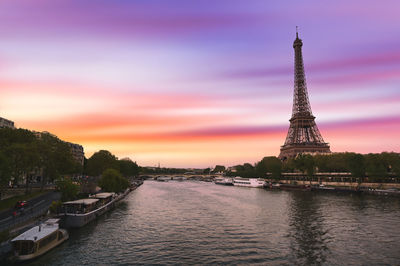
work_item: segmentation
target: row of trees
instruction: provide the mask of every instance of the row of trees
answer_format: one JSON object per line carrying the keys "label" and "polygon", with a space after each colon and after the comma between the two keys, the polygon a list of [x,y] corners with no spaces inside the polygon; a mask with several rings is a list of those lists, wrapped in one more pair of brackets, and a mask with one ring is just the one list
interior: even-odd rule
{"label": "row of trees", "polygon": [[282,172],[301,172],[308,176],[312,176],[316,172],[347,172],[351,173],[353,177],[361,178],[368,176],[371,181],[379,181],[380,178],[400,176],[400,154],[383,152],[379,154],[368,154],[364,155],[356,153],[337,153],[326,155],[317,155],[313,156],[308,154],[300,155],[295,158],[283,162],[276,157],[265,157],[254,165],[247,163],[233,167],[236,170],[225,172],[229,176],[256,177],[264,177],[266,173],[271,173],[273,179],[280,179]]}
{"label": "row of trees", "polygon": [[372,179],[374,179],[391,176],[400,176],[400,154],[384,152],[379,154],[374,154],[372,153],[363,155],[356,153],[336,153],[328,155],[317,155],[313,156],[309,155],[301,155],[289,161],[283,165],[286,172],[293,172],[298,170],[309,175],[313,175],[315,171],[322,172],[350,172],[353,177],[363,177],[367,176]]}
{"label": "row of trees", "polygon": [[99,179],[98,184],[104,191],[113,192],[120,192],[124,190],[129,187],[129,183],[128,178],[136,177],[140,171],[140,167],[134,162],[128,158],[118,160],[118,158],[108,151],[104,150],[100,150],[92,155],[89,159],[85,161],[85,173],[91,176],[101,176],[100,181]]}
{"label": "row of trees", "polygon": [[0,130],[0,185],[5,188],[11,180],[15,184],[25,181],[27,191],[30,183],[38,177],[40,177],[40,181],[43,187],[49,181],[53,181],[62,175],[78,173],[82,173],[82,166],[74,160],[69,145],[50,134],[43,134],[36,136],[33,132],[22,129],[13,129],[5,128]]}
{"label": "row of trees", "polygon": [[119,159],[114,155],[110,152],[106,150],[100,150],[92,155],[89,159],[85,160],[85,164],[84,171],[86,175],[93,176],[100,176],[105,170],[110,169],[114,169],[121,173],[125,177],[134,177],[138,175],[140,171],[140,167],[134,162],[130,158]]}
{"label": "row of trees", "polygon": [[139,171],[139,166],[134,162],[129,159],[119,159],[108,151],[104,150],[100,150],[92,155],[89,159],[85,159],[84,168],[84,174],[88,175],[91,177],[81,179],[74,181],[67,177],[57,180],[56,184],[58,189],[62,192],[62,201],[75,200],[79,195],[77,194],[87,194],[94,193],[97,186],[101,187],[103,191],[112,192],[120,192],[129,187],[129,180],[125,177],[133,177],[138,175]]}

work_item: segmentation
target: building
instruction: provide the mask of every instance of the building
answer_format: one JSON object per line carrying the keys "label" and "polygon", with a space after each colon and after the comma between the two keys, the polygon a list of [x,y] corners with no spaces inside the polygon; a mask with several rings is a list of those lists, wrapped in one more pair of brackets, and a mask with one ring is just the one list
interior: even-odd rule
{"label": "building", "polygon": [[306,82],[302,53],[302,41],[298,36],[298,32],[296,32],[296,38],[293,44],[293,47],[295,51],[295,65],[294,92],[292,114],[290,121],[290,125],[284,145],[281,146],[279,158],[282,160],[295,157],[299,154],[326,154],[331,153],[329,144],[325,143],[319,130],[315,122],[315,117],[312,113],[309,101]]}
{"label": "building", "polygon": [[15,126],[13,121],[0,117],[0,128],[10,128],[15,129]]}
{"label": "building", "polygon": [[84,163],[84,150],[82,145],[72,143],[68,142],[65,142],[70,146],[72,155],[76,161],[80,163],[82,166]]}
{"label": "building", "polygon": [[59,139],[57,136],[46,131],[41,132],[33,131],[32,131],[35,135],[38,138],[42,138],[43,135],[49,135],[54,138],[58,139],[60,141],[65,143],[70,147],[72,155],[75,160],[82,165],[84,164],[84,149],[82,145],[77,144],[64,141]]}

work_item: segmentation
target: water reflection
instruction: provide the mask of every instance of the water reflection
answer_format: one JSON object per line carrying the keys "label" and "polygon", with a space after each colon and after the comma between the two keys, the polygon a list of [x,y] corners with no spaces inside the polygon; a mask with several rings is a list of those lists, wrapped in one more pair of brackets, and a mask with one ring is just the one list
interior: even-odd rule
{"label": "water reflection", "polygon": [[124,202],[117,208],[84,227],[70,232],[70,240],[34,261],[24,265],[172,265],[300,265],[398,265],[400,260],[400,236],[398,227],[400,219],[400,199],[333,193],[319,193],[295,191],[288,192],[228,187],[200,182],[147,182],[130,194]]}
{"label": "water reflection", "polygon": [[312,264],[317,265],[324,263],[329,252],[328,243],[329,239],[327,231],[324,227],[324,219],[320,209],[320,205],[319,198],[312,193],[299,191],[291,192],[290,196],[288,209],[289,223],[290,228],[288,237],[291,239],[290,244],[290,248],[292,252],[293,259],[295,264],[308,265]]}

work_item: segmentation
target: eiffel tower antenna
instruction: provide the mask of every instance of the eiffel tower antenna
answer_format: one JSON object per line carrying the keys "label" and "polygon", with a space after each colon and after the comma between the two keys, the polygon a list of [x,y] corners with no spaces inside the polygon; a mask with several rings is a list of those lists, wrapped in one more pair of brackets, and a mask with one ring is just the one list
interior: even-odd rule
{"label": "eiffel tower antenna", "polygon": [[296,38],[293,44],[293,47],[295,51],[294,82],[294,92],[293,99],[292,116],[290,120],[290,125],[286,139],[284,144],[281,148],[279,158],[283,160],[295,157],[299,154],[309,153],[310,154],[320,154],[331,153],[330,148],[328,143],[325,143],[319,130],[315,122],[315,118],[312,113],[308,95],[304,67],[302,53],[302,41],[298,36],[298,26],[296,26]]}

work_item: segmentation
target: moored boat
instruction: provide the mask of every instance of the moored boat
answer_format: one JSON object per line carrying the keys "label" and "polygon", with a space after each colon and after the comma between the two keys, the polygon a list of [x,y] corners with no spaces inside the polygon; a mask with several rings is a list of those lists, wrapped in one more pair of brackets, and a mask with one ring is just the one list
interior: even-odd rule
{"label": "moored boat", "polygon": [[265,186],[266,182],[262,179],[252,178],[247,178],[235,177],[234,179],[233,177],[233,182],[234,186],[251,187],[261,188]]}
{"label": "moored boat", "polygon": [[232,186],[234,185],[233,182],[233,178],[223,177],[219,177],[215,178],[214,182],[215,184],[224,185]]}
{"label": "moored boat", "polygon": [[317,186],[312,188],[312,190],[326,191],[330,191],[334,192],[335,191],[335,187],[327,186],[323,185],[325,184],[321,184]]}
{"label": "moored boat", "polygon": [[266,183],[264,187],[264,188],[275,189],[280,189],[280,183],[270,182],[268,183]]}
{"label": "moored boat", "polygon": [[311,190],[311,186],[307,185],[288,184],[286,184],[282,183],[281,185],[280,183],[280,189],[285,190]]}
{"label": "moored boat", "polygon": [[92,221],[97,217],[108,211],[114,207],[116,203],[125,197],[131,190],[128,187],[124,192],[120,194],[110,193],[100,193],[93,195],[87,199],[82,199],[63,203],[62,209],[63,225],[66,227],[81,227]]}
{"label": "moored boat", "polygon": [[388,196],[400,196],[400,191],[394,188],[390,188],[388,189],[373,189],[363,190],[363,192],[365,192],[369,194],[381,195]]}
{"label": "moored boat", "polygon": [[69,238],[69,235],[67,231],[59,228],[59,219],[50,219],[45,222],[28,230],[15,238],[11,240],[15,256],[17,260],[22,261],[33,259],[47,252],[60,244]]}

